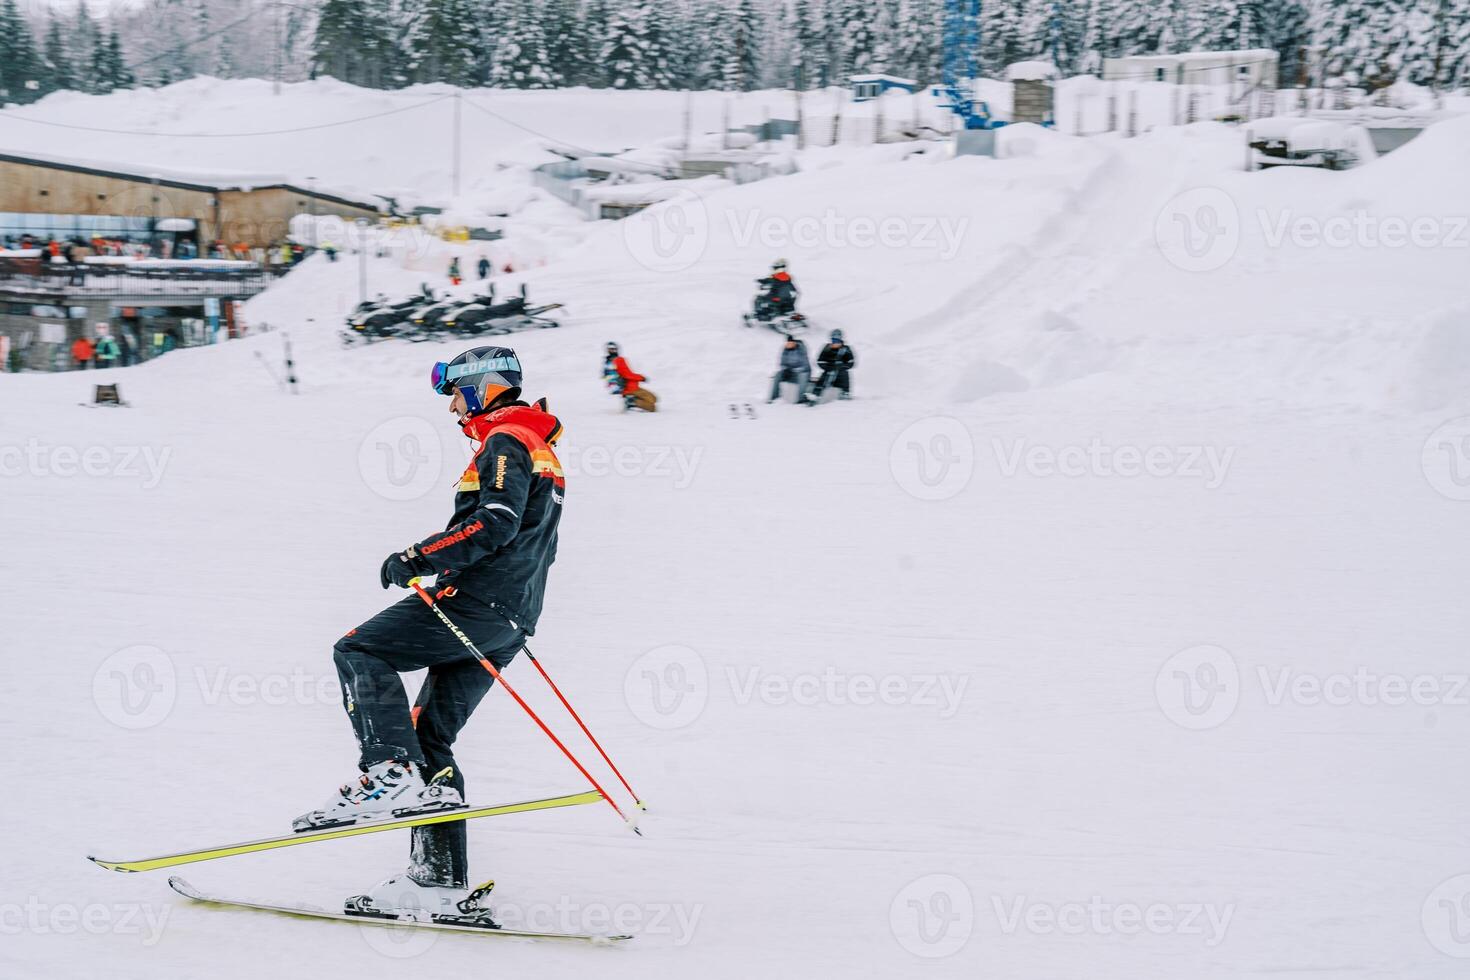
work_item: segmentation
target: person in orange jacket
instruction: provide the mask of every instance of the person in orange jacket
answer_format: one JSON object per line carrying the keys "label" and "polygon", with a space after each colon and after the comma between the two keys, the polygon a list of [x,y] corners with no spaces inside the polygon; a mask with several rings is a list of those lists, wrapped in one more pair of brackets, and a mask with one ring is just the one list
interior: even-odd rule
{"label": "person in orange jacket", "polygon": [[622,397],[625,410],[636,409],[649,412],[656,411],[657,397],[653,392],[640,386],[647,378],[633,371],[621,355],[619,347],[615,342],[609,342],[606,346],[606,355],[604,363],[604,378],[612,391]]}
{"label": "person in orange jacket", "polygon": [[93,343],[89,338],[82,336],[76,339],[71,346],[71,355],[74,361],[76,369],[87,369],[91,364],[95,350]]}

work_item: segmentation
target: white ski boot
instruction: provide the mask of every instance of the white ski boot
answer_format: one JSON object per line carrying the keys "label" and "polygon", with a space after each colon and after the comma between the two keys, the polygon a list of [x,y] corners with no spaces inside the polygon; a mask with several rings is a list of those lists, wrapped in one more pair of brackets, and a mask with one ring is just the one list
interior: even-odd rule
{"label": "white ski boot", "polygon": [[351,897],[344,904],[344,911],[350,915],[423,921],[433,921],[498,928],[491,916],[491,909],[482,902],[494,887],[494,881],[488,881],[470,890],[424,884],[414,879],[408,871],[384,880],[364,894]]}
{"label": "white ski boot", "polygon": [[372,765],[356,782],[343,785],[322,807],[302,815],[293,821],[293,829],[299,832],[462,807],[464,803],[459,792],[446,783],[453,771],[445,769],[426,785],[414,763],[389,760]]}

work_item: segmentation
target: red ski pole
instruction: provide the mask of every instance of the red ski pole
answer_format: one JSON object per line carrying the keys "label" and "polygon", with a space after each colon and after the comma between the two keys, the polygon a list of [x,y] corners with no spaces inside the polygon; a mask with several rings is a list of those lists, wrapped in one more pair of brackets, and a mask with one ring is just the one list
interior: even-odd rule
{"label": "red ski pole", "polygon": [[541,664],[528,647],[523,647],[524,651],[564,706],[613,772],[634,800],[639,809],[646,810],[646,805],[632,788],[595,737],[588,728]]}
{"label": "red ski pole", "polygon": [[478,660],[481,664],[523,709],[624,821],[635,834],[641,834],[636,822],[625,815],[616,803],[564,744],[505,680],[502,674],[451,619],[445,614],[431,595],[416,580],[411,582],[412,588],[446,626]]}

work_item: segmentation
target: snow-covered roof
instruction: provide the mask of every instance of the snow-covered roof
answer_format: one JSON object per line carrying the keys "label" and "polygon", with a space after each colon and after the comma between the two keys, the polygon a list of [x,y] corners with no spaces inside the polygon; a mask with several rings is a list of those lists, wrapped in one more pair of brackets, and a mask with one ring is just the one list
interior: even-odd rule
{"label": "snow-covered roof", "polygon": [[372,200],[358,192],[342,189],[320,181],[295,179],[282,173],[260,173],[244,174],[237,172],[189,171],[165,167],[150,166],[145,168],[111,162],[0,148],[0,160],[16,163],[63,169],[131,180],[156,181],[161,185],[200,191],[233,190],[247,191],[269,187],[285,187],[323,199],[332,199],[370,209],[379,210],[382,202]]}
{"label": "snow-covered roof", "polygon": [[897,85],[901,85],[913,88],[918,84],[916,80],[883,73],[869,73],[865,74],[854,74],[849,76],[850,82],[857,83],[886,81]]}
{"label": "snow-covered roof", "polygon": [[1035,60],[1012,63],[1005,69],[1005,78],[1010,81],[1040,81],[1056,78],[1059,74],[1055,65],[1051,62]]}
{"label": "snow-covered roof", "polygon": [[1198,51],[1168,54],[1131,55],[1109,60],[1123,62],[1158,64],[1187,64],[1207,62],[1231,61],[1236,63],[1280,60],[1278,52],[1270,49],[1241,49],[1239,50],[1207,51]]}

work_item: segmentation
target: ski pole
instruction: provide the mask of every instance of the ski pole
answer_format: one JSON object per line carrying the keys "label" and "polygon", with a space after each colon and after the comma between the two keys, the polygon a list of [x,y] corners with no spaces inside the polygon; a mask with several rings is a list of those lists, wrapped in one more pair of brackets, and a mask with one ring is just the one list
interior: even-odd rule
{"label": "ski pole", "polygon": [[523,647],[525,653],[541,674],[558,698],[634,800],[639,809],[646,810],[646,806],[627,781],[563,694],[536,657],[528,647]]}
{"label": "ski pole", "polygon": [[553,742],[635,834],[642,835],[635,821],[628,817],[588,771],[505,679],[502,674],[455,623],[447,616],[434,599],[415,579],[410,584],[419,596],[445,625],[477,659],[480,663],[517,703],[521,706],[537,725]]}

